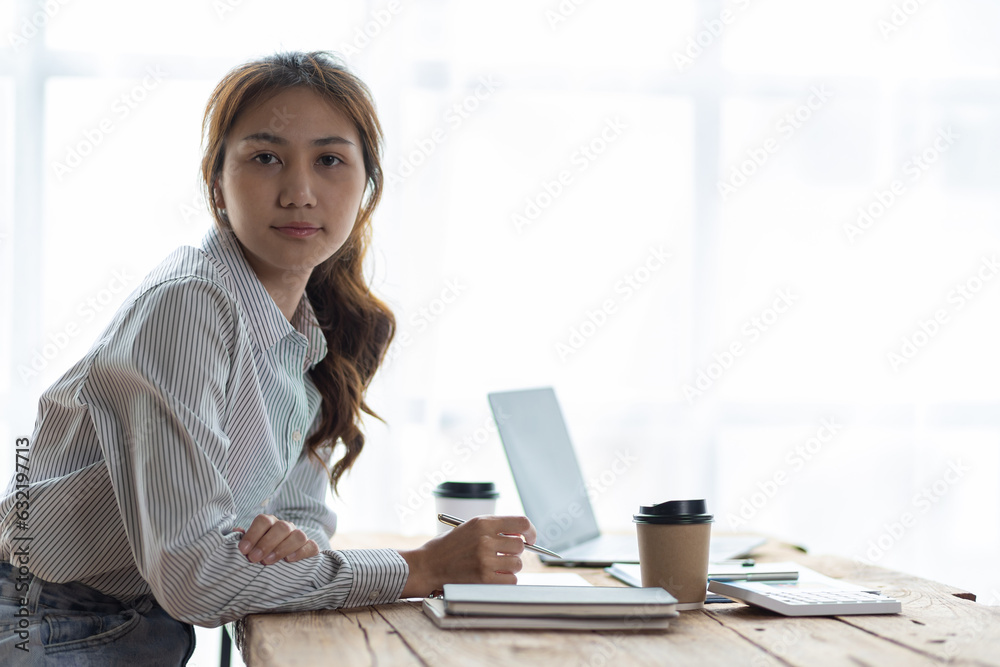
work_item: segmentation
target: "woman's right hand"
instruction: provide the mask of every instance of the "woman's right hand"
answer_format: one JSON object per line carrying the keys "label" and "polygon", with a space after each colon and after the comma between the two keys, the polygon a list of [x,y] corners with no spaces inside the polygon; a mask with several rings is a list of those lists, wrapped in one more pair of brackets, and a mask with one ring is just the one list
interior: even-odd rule
{"label": "woman's right hand", "polygon": [[522,569],[521,555],[525,543],[534,544],[537,530],[525,516],[482,516],[472,518],[450,531],[430,540],[418,549],[399,552],[409,565],[409,575],[401,597],[425,597],[434,591],[441,589],[445,583],[487,583],[516,584],[516,573]]}
{"label": "woman's right hand", "polygon": [[290,563],[317,555],[320,550],[316,542],[308,538],[304,532],[288,521],[280,520],[275,516],[263,514],[255,517],[249,530],[245,531],[240,527],[233,528],[235,532],[245,532],[238,546],[241,553],[245,554],[250,562],[269,565],[283,559]]}

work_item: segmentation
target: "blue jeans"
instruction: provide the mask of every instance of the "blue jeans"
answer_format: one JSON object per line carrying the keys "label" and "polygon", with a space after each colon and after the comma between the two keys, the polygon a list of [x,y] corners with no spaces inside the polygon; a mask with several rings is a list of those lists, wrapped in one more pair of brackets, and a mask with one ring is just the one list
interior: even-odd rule
{"label": "blue jeans", "polygon": [[79,582],[60,584],[46,582],[29,574],[19,574],[18,568],[0,560],[0,665],[107,667],[177,666],[186,664],[194,651],[195,636],[193,627],[169,616],[150,594],[129,603],[123,603]]}

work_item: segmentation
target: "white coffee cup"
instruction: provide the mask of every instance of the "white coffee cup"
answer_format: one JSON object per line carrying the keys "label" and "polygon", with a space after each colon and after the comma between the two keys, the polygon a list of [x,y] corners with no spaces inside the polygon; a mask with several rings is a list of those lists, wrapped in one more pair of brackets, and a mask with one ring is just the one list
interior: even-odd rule
{"label": "white coffee cup", "polygon": [[[440,483],[433,491],[437,513],[446,514],[465,520],[477,516],[494,514],[496,510],[496,502],[499,495],[493,482],[449,482]],[[439,535],[452,528],[439,522],[437,531]]]}

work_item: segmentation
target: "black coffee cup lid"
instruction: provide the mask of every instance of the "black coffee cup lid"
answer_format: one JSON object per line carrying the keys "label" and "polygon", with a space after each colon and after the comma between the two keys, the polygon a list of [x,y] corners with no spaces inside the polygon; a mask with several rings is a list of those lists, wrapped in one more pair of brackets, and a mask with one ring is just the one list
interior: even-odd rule
{"label": "black coffee cup lid", "polygon": [[704,499],[696,500],[682,500],[670,501],[650,506],[640,506],[640,512],[633,517],[634,523],[653,524],[698,524],[709,523],[713,521],[713,515],[707,513],[707,505]]}
{"label": "black coffee cup lid", "polygon": [[492,482],[443,482],[433,490],[433,494],[438,497],[466,499],[495,499],[499,497],[499,493]]}

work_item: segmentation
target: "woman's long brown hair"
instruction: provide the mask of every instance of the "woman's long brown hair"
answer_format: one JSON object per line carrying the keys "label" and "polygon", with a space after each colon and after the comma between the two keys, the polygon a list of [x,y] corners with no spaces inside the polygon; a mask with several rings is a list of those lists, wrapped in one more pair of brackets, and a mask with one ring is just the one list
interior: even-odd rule
{"label": "woman's long brown hair", "polygon": [[232,231],[225,212],[218,206],[212,188],[222,171],[228,134],[241,113],[291,87],[304,87],[327,99],[352,120],[361,139],[367,183],[365,195],[352,231],[341,249],[313,270],[305,290],[327,341],[328,355],[309,372],[322,397],[320,426],[305,442],[311,457],[324,464],[317,450],[342,443],[347,450],[328,472],[334,492],[341,477],[354,464],[366,441],[359,427],[362,412],[378,418],[365,402],[365,392],[395,333],[395,319],[390,309],[372,294],[363,276],[363,261],[371,240],[371,219],[383,192],[383,173],[381,168],[382,132],[370,90],[328,51],[280,53],[240,65],[227,74],[211,94],[203,120],[202,136],[204,150],[201,168],[205,196],[217,226],[224,232]]}

